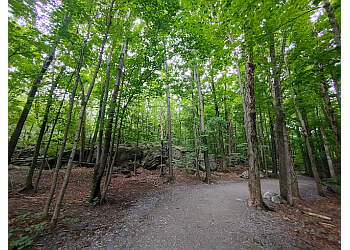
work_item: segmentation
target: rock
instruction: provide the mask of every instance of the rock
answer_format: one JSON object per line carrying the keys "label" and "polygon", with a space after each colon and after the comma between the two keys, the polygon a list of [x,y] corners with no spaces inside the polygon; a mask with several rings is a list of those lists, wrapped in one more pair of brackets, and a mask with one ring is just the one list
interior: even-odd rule
{"label": "rock", "polygon": [[[246,179],[250,178],[249,177],[248,172],[248,170],[247,170],[243,172],[240,177]],[[260,171],[260,178],[264,178],[265,176],[264,172],[262,171]]]}
{"label": "rock", "polygon": [[172,149],[172,153],[173,159],[177,160],[181,160],[183,157],[187,152],[187,151],[184,147],[178,146],[173,146]]}
{"label": "rock", "polygon": [[136,155],[136,160],[141,160],[143,157],[143,150],[141,147],[135,148],[136,147],[131,147],[128,145],[119,145],[118,150],[117,158],[116,161],[116,165],[120,165],[125,162],[128,161],[134,161],[135,159],[135,153]]}
{"label": "rock", "polygon": [[[211,171],[215,171],[217,170],[217,166],[214,155],[213,154],[209,154],[209,163]],[[199,170],[204,171],[205,171],[204,155],[205,154],[201,153],[199,159]]]}
{"label": "rock", "polygon": [[[161,156],[159,151],[154,151],[150,153],[142,160],[141,164],[143,167],[144,168],[148,170],[154,170],[161,166]],[[163,157],[162,161],[164,165],[166,161],[166,159],[167,158]]]}
{"label": "rock", "polygon": [[263,198],[265,198],[275,203],[279,204],[283,202],[283,201],[282,197],[278,194],[268,191],[263,194]]}

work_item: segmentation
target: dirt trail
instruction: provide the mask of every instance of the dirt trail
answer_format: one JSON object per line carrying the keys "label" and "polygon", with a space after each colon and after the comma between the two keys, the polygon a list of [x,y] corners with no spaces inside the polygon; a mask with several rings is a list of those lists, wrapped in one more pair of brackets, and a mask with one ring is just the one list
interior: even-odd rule
{"label": "dirt trail", "polygon": [[[248,195],[248,183],[244,181],[232,183],[224,182],[219,184],[175,187],[168,191],[151,196],[139,202],[127,212],[122,224],[118,226],[95,242],[93,246],[85,249],[315,249],[292,233],[295,225],[277,217],[272,214],[247,207],[246,202]],[[299,182],[300,192],[303,197],[318,197],[313,179],[299,176]],[[262,180],[262,192],[269,191],[279,193],[278,179]]]}

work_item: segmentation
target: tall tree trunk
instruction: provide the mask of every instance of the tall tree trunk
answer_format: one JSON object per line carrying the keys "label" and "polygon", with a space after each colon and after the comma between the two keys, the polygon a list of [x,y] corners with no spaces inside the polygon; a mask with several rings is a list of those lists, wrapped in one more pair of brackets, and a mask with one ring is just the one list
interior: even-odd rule
{"label": "tall tree trunk", "polygon": [[57,80],[53,82],[50,89],[46,106],[43,119],[35,148],[30,168],[28,173],[24,190],[31,190],[34,188],[32,184],[32,181],[34,173],[36,167],[42,141],[46,128],[49,115],[49,112],[53,101],[52,97],[53,93],[57,86],[59,78],[63,73],[64,70],[67,63],[67,59],[65,64],[62,68],[59,75],[56,79]]}
{"label": "tall tree trunk", "polygon": [[[63,199],[69,180],[70,175],[73,165],[73,159],[75,154],[80,133],[82,124],[83,116],[93,88],[94,86],[101,63],[108,34],[111,23],[112,13],[114,2],[114,0],[112,0],[111,5],[109,11],[109,18],[104,36],[97,65],[87,94],[81,108],[79,118],[78,124],[75,135],[74,139],[74,143],[72,147],[72,151],[69,159],[67,167],[66,174],[63,181],[62,187],[59,194],[51,222],[51,230],[53,230],[56,226],[61,206]],[[77,77],[79,77],[80,69],[77,73]],[[92,7],[92,0],[91,1],[91,5]]]}
{"label": "tall tree trunk", "polygon": [[268,170],[266,154],[265,149],[264,135],[263,122],[261,110],[261,107],[259,107],[260,127],[261,148],[260,151],[261,151],[262,161],[262,167],[263,167],[265,171],[265,174],[268,178]]}
{"label": "tall tree trunk", "polygon": [[336,94],[338,104],[339,108],[340,111],[341,109],[341,97],[339,84],[337,79],[333,68],[331,70],[331,74],[334,85],[334,87]]}
{"label": "tall tree trunk", "polygon": [[102,146],[103,140],[103,135],[105,124],[105,114],[106,106],[108,95],[110,76],[110,68],[112,55],[113,51],[113,47],[111,47],[108,58],[107,68],[105,85],[104,90],[104,95],[102,105],[100,108],[99,117],[100,115],[99,124],[99,133],[97,149],[96,163],[94,171],[94,176],[98,174],[98,170],[101,163]]}
{"label": "tall tree trunk", "polygon": [[277,175],[277,155],[276,142],[274,129],[274,125],[271,114],[270,109],[268,109],[269,121],[269,125],[271,140],[271,152],[272,164],[272,168],[273,175],[276,179]]}
{"label": "tall tree trunk", "polygon": [[169,172],[168,181],[173,181],[174,179],[173,169],[172,162],[172,138],[171,119],[171,115],[170,96],[170,85],[168,67],[168,61],[165,41],[164,43],[165,61],[166,72],[167,84],[167,91],[166,95],[167,99],[167,109],[168,129],[168,156]]}
{"label": "tall tree trunk", "polygon": [[259,173],[258,162],[258,141],[256,127],[256,112],[255,105],[254,82],[254,73],[255,65],[249,60],[245,66],[245,106],[246,118],[245,123],[247,139],[248,149],[249,171],[249,196],[248,205],[260,208],[266,209],[267,207],[262,198],[261,191],[260,177]]}
{"label": "tall tree trunk", "polygon": [[[43,218],[47,218],[50,206],[56,189],[58,174],[60,168],[63,155],[67,140],[68,133],[72,116],[74,101],[75,96],[79,81],[79,76],[82,65],[85,47],[90,36],[90,31],[91,21],[89,21],[88,28],[87,36],[82,46],[79,61],[77,65],[76,74],[76,79],[71,96],[70,101],[65,130],[60,149],[56,164],[50,189],[50,192],[46,202],[45,205],[42,216]],[[91,17],[92,4],[92,0],[90,4],[90,9],[89,16]]]}
{"label": "tall tree trunk", "polygon": [[[61,38],[59,35],[57,35],[49,52],[43,63],[43,65],[40,71],[37,75],[34,81],[30,91],[28,95],[27,100],[22,112],[15,129],[10,139],[8,147],[8,162],[10,163],[13,154],[19,138],[25,122],[29,113],[31,109],[32,104],[37,91],[37,89],[41,82],[54,57],[55,52]],[[67,13],[64,18],[63,22],[58,33],[60,34],[66,31],[72,15]]]}
{"label": "tall tree trunk", "polygon": [[[45,165],[47,153],[49,148],[55,127],[58,121],[59,116],[64,102],[65,96],[66,98],[67,91],[75,73],[75,70],[72,74],[64,95],[64,97],[60,104],[60,106],[58,110],[53,124],[48,142],[45,148],[43,156],[43,160],[41,163],[41,164],[37,178],[35,184],[34,189],[34,193],[37,192],[38,185],[40,180],[43,169]],[[60,73],[56,79],[57,84],[66,67],[67,61],[66,61],[64,66],[61,69]]]}
{"label": "tall tree trunk", "polygon": [[121,140],[121,135],[122,135],[121,131],[126,110],[133,97],[133,93],[131,96],[129,96],[127,103],[124,105],[120,122],[119,126],[117,142],[116,149],[114,153],[113,159],[111,164],[108,166],[106,175],[106,179],[104,184],[103,191],[101,197],[100,203],[104,202],[111,180],[113,166],[115,165],[118,153],[119,147]]}
{"label": "tall tree trunk", "polygon": [[201,90],[200,79],[199,73],[198,71],[198,67],[196,66],[194,71],[197,89],[199,102],[200,118],[200,128],[202,140],[203,145],[204,149],[203,151],[204,157],[205,168],[206,176],[204,181],[208,183],[209,185],[211,178],[211,171],[209,161],[208,148],[207,137],[205,134],[204,115],[204,108]]}
{"label": "tall tree trunk", "polygon": [[338,23],[337,22],[335,18],[335,16],[333,12],[333,9],[328,0],[326,0],[325,2],[324,0],[324,5],[323,7],[326,11],[332,28],[333,36],[334,34],[334,39],[337,45],[338,45],[337,48],[338,53],[341,54],[341,36]]}
{"label": "tall tree trunk", "polygon": [[56,116],[54,120],[53,126],[52,126],[50,134],[49,139],[45,148],[43,156],[43,160],[41,163],[41,164],[37,178],[35,184],[34,189],[34,193],[37,192],[39,183],[41,176],[43,170],[45,166],[48,149],[50,148],[50,144],[52,139],[56,124],[57,124],[59,116],[60,116],[61,111],[64,101],[64,97],[62,101],[61,100],[60,106],[57,112]]}
{"label": "tall tree trunk", "polygon": [[123,42],[119,61],[116,78],[114,86],[113,92],[110,103],[110,108],[105,132],[104,141],[102,149],[101,160],[99,167],[98,166],[97,176],[94,175],[92,187],[89,201],[92,202],[95,198],[100,197],[100,186],[104,171],[106,167],[108,155],[110,147],[112,131],[112,127],[115,114],[116,102],[119,90],[124,60],[125,55],[127,47],[126,43]]}
{"label": "tall tree trunk", "polygon": [[[222,122],[218,121],[218,127],[219,139],[221,155],[223,160],[223,172],[227,173],[227,161],[226,157],[224,144],[223,135],[221,127],[221,123]],[[217,118],[220,118],[218,105],[216,97],[215,87],[213,77],[212,75],[212,81],[211,86],[212,84],[212,90],[214,101],[215,110]]]}
{"label": "tall tree trunk", "polygon": [[274,99],[274,103],[276,116],[277,142],[278,146],[279,177],[280,183],[280,193],[283,198],[286,199],[289,205],[293,205],[292,183],[292,179],[290,170],[291,168],[289,150],[287,144],[288,136],[285,129],[286,125],[285,119],[285,115],[282,104],[283,104],[283,100],[280,81],[278,68],[276,62],[275,49],[273,36],[269,44],[270,56],[272,64],[273,83],[272,90],[272,95]]}
{"label": "tall tree trunk", "polygon": [[197,132],[196,125],[196,119],[195,102],[194,98],[193,83],[193,79],[191,79],[191,85],[192,103],[193,121],[193,131],[194,135],[195,157],[195,167],[197,176],[200,180],[199,169],[198,158],[199,154],[198,149]]}
{"label": "tall tree trunk", "polygon": [[[315,150],[312,143],[311,142],[311,133],[307,122],[307,118],[306,113],[304,117],[303,116],[301,112],[297,106],[295,99],[295,96],[293,96],[293,99],[296,111],[302,126],[302,131],[305,139],[309,157],[311,165],[312,173],[313,171],[314,178],[319,195],[324,196],[324,194],[319,173],[317,169],[316,162]],[[293,92],[292,90],[292,94],[294,95]]]}
{"label": "tall tree trunk", "polygon": [[228,158],[228,165],[231,166],[232,164],[232,157],[231,159],[232,151],[232,147],[235,148],[234,146],[233,131],[233,127],[232,123],[230,119],[230,110],[228,106],[227,108],[226,101],[226,81],[225,84],[225,96],[224,100],[225,112],[225,117],[227,126],[228,142],[227,152]]}
{"label": "tall tree trunk", "polygon": [[164,140],[163,142],[164,138],[164,130],[163,115],[164,111],[161,111],[160,115],[160,119],[161,133],[161,163],[160,161],[161,165],[161,171],[160,175],[162,176],[166,173],[164,173],[163,160],[163,158]]}
{"label": "tall tree trunk", "polygon": [[329,170],[331,177],[336,177],[332,159],[331,156],[326,135],[325,130],[321,122],[320,121],[319,126],[321,133],[323,141],[324,147],[326,153],[327,161],[329,169]]}
{"label": "tall tree trunk", "polygon": [[[338,125],[337,121],[335,117],[333,108],[331,104],[329,95],[328,94],[328,88],[326,83],[323,78],[320,82],[319,80],[319,85],[323,99],[325,106],[326,116],[332,130],[334,134],[336,143],[338,147],[340,153],[341,155],[341,132]],[[318,66],[318,70],[322,75],[323,69],[323,67],[320,63]]]}

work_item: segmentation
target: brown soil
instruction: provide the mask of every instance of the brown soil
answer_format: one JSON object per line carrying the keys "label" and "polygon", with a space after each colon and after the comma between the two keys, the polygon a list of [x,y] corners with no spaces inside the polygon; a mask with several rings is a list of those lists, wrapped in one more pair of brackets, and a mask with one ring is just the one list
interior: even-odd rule
{"label": "brown soil", "polygon": [[[166,176],[161,177],[159,170],[149,171],[142,168],[137,169],[137,175],[133,175],[129,178],[121,174],[114,174],[111,183],[105,204],[99,205],[94,205],[86,202],[89,193],[93,169],[80,167],[73,168],[70,180],[63,203],[57,228],[53,233],[48,233],[49,223],[40,218],[48,193],[50,186],[53,170],[44,171],[37,194],[21,193],[16,192],[25,184],[27,168],[12,166],[8,173],[8,191],[9,243],[17,240],[26,235],[33,237],[34,241],[31,245],[31,249],[59,249],[62,243],[76,245],[82,248],[91,246],[94,239],[101,237],[104,233],[120,222],[127,212],[128,208],[132,207],[137,201],[156,192],[161,192],[177,185],[196,185],[201,184],[196,175],[189,175],[178,169],[174,169],[176,181],[168,184]],[[327,198],[320,200],[298,200],[295,207],[291,208],[284,205],[269,205],[275,207],[276,215],[298,224],[297,235],[309,242],[316,242],[320,248],[331,249],[340,248],[340,196],[327,192]],[[230,169],[229,173],[212,172],[213,183],[224,181],[243,181],[238,176],[244,169],[241,167],[237,169]],[[327,221],[301,213],[301,210],[324,215],[332,218],[332,221]],[[65,171],[64,167],[60,172],[58,181],[59,185],[55,197],[57,197]],[[51,212],[56,201],[55,199],[52,203]],[[205,174],[201,172],[201,178]]]}

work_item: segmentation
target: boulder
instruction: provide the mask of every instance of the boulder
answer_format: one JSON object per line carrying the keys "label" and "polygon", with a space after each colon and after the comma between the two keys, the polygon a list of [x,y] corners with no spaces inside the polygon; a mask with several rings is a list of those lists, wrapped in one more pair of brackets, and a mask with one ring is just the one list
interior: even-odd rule
{"label": "boulder", "polygon": [[[244,171],[240,176],[241,178],[248,179],[248,177],[249,179],[248,170]],[[260,170],[260,178],[264,178],[265,177],[265,173],[264,172]]]}
{"label": "boulder", "polygon": [[146,155],[146,156],[142,161],[141,163],[142,167],[148,170],[154,170],[160,167],[161,163],[161,158],[164,165],[166,161],[166,159],[164,156],[163,159],[161,157],[161,155],[159,151],[153,151]]}
{"label": "boulder", "polygon": [[182,160],[183,156],[185,155],[187,151],[184,147],[178,146],[173,146],[172,149],[172,153],[173,159],[178,160]]}
{"label": "boulder", "polygon": [[241,178],[248,179],[249,178],[248,171],[249,170],[244,171],[240,176]]}
{"label": "boulder", "polygon": [[135,159],[135,153],[136,155],[136,160],[141,160],[143,157],[143,152],[142,148],[138,147],[139,148],[132,147],[128,145],[120,145],[118,148],[118,152],[116,162],[117,165],[119,165],[124,162],[129,161],[134,161]]}
{"label": "boulder", "polygon": [[[209,154],[209,163],[211,171],[215,171],[217,170],[217,166],[215,158],[213,154]],[[199,170],[204,171],[205,171],[204,155],[205,154],[201,153],[199,159]]]}
{"label": "boulder", "polygon": [[275,203],[279,204],[283,202],[283,200],[281,196],[279,194],[268,191],[263,194],[263,198],[265,198]]}

